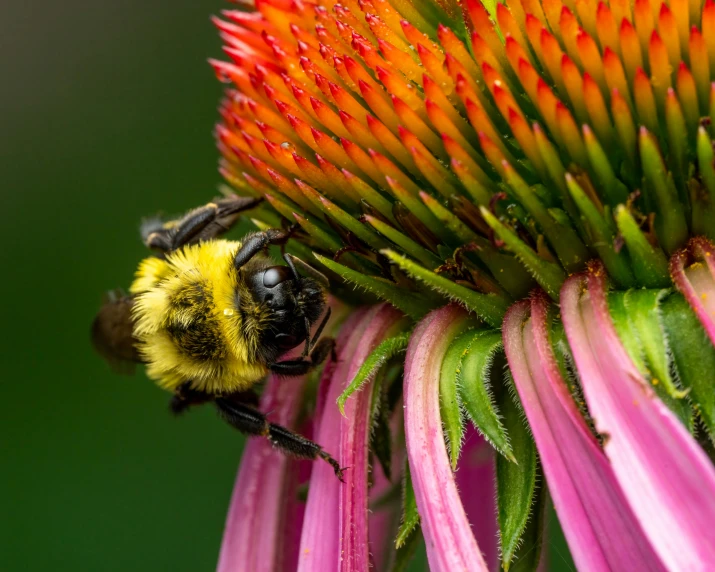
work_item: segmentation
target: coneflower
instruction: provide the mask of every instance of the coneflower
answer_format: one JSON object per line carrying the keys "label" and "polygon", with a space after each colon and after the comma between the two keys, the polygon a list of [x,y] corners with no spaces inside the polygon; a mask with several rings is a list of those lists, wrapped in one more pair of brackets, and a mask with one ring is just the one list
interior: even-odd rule
{"label": "coneflower", "polygon": [[339,326],[337,361],[327,366],[319,383],[269,381],[263,404],[286,424],[310,417],[314,438],[348,468],[343,485],[320,463],[310,468],[306,506],[298,506],[298,481],[288,461],[270,462],[265,443],[246,450],[227,524],[219,570],[335,570],[400,569],[423,534],[432,570],[486,570],[498,567],[497,536],[502,568],[535,569],[539,564],[543,506],[552,501],[579,570],[707,570],[715,566],[715,470],[712,463],[715,414],[715,127],[711,123],[715,104],[715,1],[519,0],[496,4],[451,0],[255,0],[255,6],[227,11],[216,20],[229,60],[210,62],[227,87],[216,132],[227,191],[266,199],[252,216],[257,227],[294,227],[288,249],[333,277],[334,294],[355,309]]}

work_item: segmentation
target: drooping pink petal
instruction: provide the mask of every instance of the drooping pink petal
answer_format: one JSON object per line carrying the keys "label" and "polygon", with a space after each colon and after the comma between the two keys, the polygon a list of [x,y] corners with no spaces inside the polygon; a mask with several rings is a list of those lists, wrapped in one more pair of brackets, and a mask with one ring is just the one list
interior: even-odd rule
{"label": "drooping pink petal", "polygon": [[[399,520],[399,503],[395,503],[395,510],[391,510],[387,507],[383,507],[379,510],[371,510],[368,519],[368,532],[370,547],[370,560],[372,567],[376,570],[383,570],[387,569],[390,547],[393,546]],[[393,484],[384,474],[382,468],[373,466],[373,483],[369,493],[369,502],[373,503],[389,492]]]}
{"label": "drooping pink petal", "polygon": [[[332,469],[327,463],[315,462],[311,474],[310,487],[305,511],[298,560],[298,570],[302,572],[331,571],[336,570],[339,554],[339,513],[338,509],[340,481],[336,477]],[[338,360],[336,367],[325,367],[318,394],[324,393],[325,397],[314,438],[323,448],[336,457],[340,446],[340,413],[337,407],[331,407],[342,391],[342,384],[338,381],[346,378],[351,359],[360,341],[367,324],[363,323],[364,310],[358,310],[351,315],[342,326],[336,342],[336,352]]]}
{"label": "drooping pink petal", "polygon": [[419,323],[412,336],[407,351],[404,378],[405,424],[408,459],[429,562],[432,572],[445,572],[457,570],[486,571],[487,567],[473,534],[457,489],[444,441],[439,406],[439,379],[442,360],[451,341],[463,326],[467,314],[458,307],[451,305],[432,312]]}
{"label": "drooping pink petal", "polygon": [[547,320],[548,303],[545,297],[538,295],[512,306],[506,316],[503,328],[504,345],[510,369],[522,404],[534,437],[552,498],[575,562],[579,569],[592,571],[623,570],[660,570],[662,566],[650,546],[619,487],[609,463],[579,412],[559,371],[548,339]]}
{"label": "drooping pink petal", "polygon": [[[310,472],[314,462],[294,460],[274,449],[269,440],[258,438],[248,440],[243,454],[229,508],[217,568],[218,572],[230,572],[240,569],[262,570],[295,569],[295,565],[305,504],[297,500],[297,488],[300,482],[307,479],[306,471]],[[272,375],[268,378],[259,409],[268,413],[270,421],[291,428],[296,421],[306,381],[305,377],[287,379]],[[340,313],[341,303],[332,299],[329,302],[335,316]],[[324,371],[329,372],[332,366],[329,359]],[[308,437],[312,431],[311,424],[307,424]],[[357,311],[352,319],[357,320],[361,314]],[[338,348],[342,343],[339,338]]]}
{"label": "drooping pink petal", "polygon": [[561,294],[562,316],[568,339],[582,383],[586,400],[597,429],[605,438],[604,449],[623,492],[651,543],[665,565],[672,570],[711,570],[715,556],[715,470],[705,454],[678,419],[656,396],[627,354],[617,335],[608,310],[606,294],[606,276],[601,264],[593,264],[587,276],[588,291],[583,292],[584,276],[573,276],[564,284]]}
{"label": "drooping pink petal", "polygon": [[[380,464],[373,464],[372,473],[372,485],[369,491],[369,503],[371,507],[368,519],[368,531],[370,546],[371,564],[373,570],[388,570],[390,565],[390,557],[394,552],[395,542],[402,510],[401,502],[397,498],[391,503],[385,504],[385,496],[393,492],[395,486],[401,486],[403,477],[402,472],[404,465],[406,452],[404,447],[401,428],[405,425],[401,399],[396,405],[390,421],[390,428],[392,437],[391,480],[387,478]],[[378,502],[383,506],[375,506]]]}
{"label": "drooping pink petal", "polygon": [[[301,536],[306,505],[305,500],[299,499],[299,491],[301,487],[306,486],[310,478],[314,461],[302,459],[290,459],[286,481],[286,486],[282,495],[286,505],[286,516],[283,525],[283,569],[293,571],[297,569]],[[310,439],[313,435],[312,423],[310,419],[299,432]]]}
{"label": "drooping pink petal", "polygon": [[478,545],[481,550],[488,569],[493,571],[499,569],[498,532],[498,525],[496,509],[495,464],[495,451],[474,426],[470,424],[465,433],[461,454],[455,475],[456,482],[467,517]]}
{"label": "drooping pink petal", "polygon": [[670,271],[674,283],[693,309],[709,336],[711,341],[715,345],[715,248],[711,242],[703,237],[694,237],[685,248],[676,252],[670,260]]}
{"label": "drooping pink petal", "polygon": [[[340,556],[339,569],[346,572],[351,571],[359,572],[369,570],[368,514],[368,447],[370,424],[370,405],[372,394],[372,380],[360,390],[352,395],[345,405],[345,416],[341,417],[340,434],[340,446],[338,457],[341,466],[349,468],[344,473],[344,484],[339,487],[340,527]],[[390,328],[404,316],[389,304],[383,304],[369,310],[362,321],[367,326],[353,355],[345,378],[337,378],[332,382],[340,384],[340,391],[344,390],[355,376],[367,357],[383,339],[389,335]],[[334,401],[328,401],[326,406],[338,409]]]}
{"label": "drooping pink petal", "polygon": [[[267,439],[254,438],[247,440],[233,492],[227,519],[217,568],[217,572],[232,572],[242,569],[271,572],[283,568],[284,546],[284,524],[290,510],[289,505],[282,493],[288,488],[289,469],[295,462],[273,447]],[[305,383],[305,378],[295,378],[288,381],[272,374],[268,380],[261,401],[261,410],[269,413],[272,422],[291,427],[299,410],[299,405]]]}

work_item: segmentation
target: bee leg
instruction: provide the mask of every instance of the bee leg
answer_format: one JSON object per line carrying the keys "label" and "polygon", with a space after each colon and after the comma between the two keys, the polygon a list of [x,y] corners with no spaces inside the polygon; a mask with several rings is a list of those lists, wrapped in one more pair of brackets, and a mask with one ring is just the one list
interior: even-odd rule
{"label": "bee leg", "polygon": [[212,400],[212,397],[203,392],[192,389],[190,382],[186,382],[177,388],[176,392],[171,399],[169,404],[169,408],[172,413],[176,415],[180,415],[189,409],[191,406],[205,403]]}
{"label": "bee leg", "polygon": [[271,371],[280,375],[289,376],[298,376],[307,374],[313,369],[323,363],[328,356],[333,353],[335,344],[333,338],[322,338],[313,348],[309,357],[272,363],[268,366]]}
{"label": "bee leg", "polygon": [[220,199],[193,210],[188,213],[174,225],[160,225],[150,224],[142,236],[147,247],[165,253],[175,250],[187,244],[214,238],[228,231],[238,219],[238,214],[257,205],[262,199],[247,197],[233,196]]}
{"label": "bee leg", "polygon": [[282,426],[270,423],[266,418],[264,414],[243,403],[237,402],[228,398],[220,397],[215,400],[220,416],[233,427],[245,434],[253,436],[262,436],[268,438],[273,445],[285,453],[298,458],[311,460],[322,459],[331,465],[337,477],[342,481],[343,470],[337,462],[317,444],[298,434]]}
{"label": "bee leg", "polygon": [[292,233],[292,230],[285,231],[276,229],[267,229],[267,230],[250,234],[244,240],[241,247],[235,256],[234,263],[235,268],[239,270],[257,254],[269,246],[282,244],[286,242]]}
{"label": "bee leg", "polygon": [[[186,382],[178,387],[169,404],[170,411],[177,415],[182,414],[192,406],[209,402],[214,400],[215,396],[191,388],[191,382]],[[237,399],[246,404],[258,406],[258,395],[252,390],[233,393],[232,398]]]}

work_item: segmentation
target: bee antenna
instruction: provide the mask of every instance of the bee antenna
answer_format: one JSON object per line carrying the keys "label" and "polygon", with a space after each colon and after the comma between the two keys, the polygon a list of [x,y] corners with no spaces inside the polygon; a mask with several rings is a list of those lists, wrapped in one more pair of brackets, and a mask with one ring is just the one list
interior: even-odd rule
{"label": "bee antenna", "polygon": [[301,278],[297,271],[292,257],[288,255],[287,255],[283,257],[289,268],[294,278],[297,282],[301,282]]}

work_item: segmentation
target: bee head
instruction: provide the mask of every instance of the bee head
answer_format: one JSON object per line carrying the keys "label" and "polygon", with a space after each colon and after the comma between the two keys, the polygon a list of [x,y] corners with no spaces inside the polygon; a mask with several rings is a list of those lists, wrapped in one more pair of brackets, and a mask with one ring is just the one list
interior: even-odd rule
{"label": "bee head", "polygon": [[255,302],[266,308],[271,316],[270,325],[264,332],[263,344],[272,349],[277,356],[299,345],[308,339],[312,324],[318,320],[325,307],[326,294],[324,289],[313,278],[300,276],[294,267],[282,266],[271,266],[254,274],[251,281],[251,288]]}

